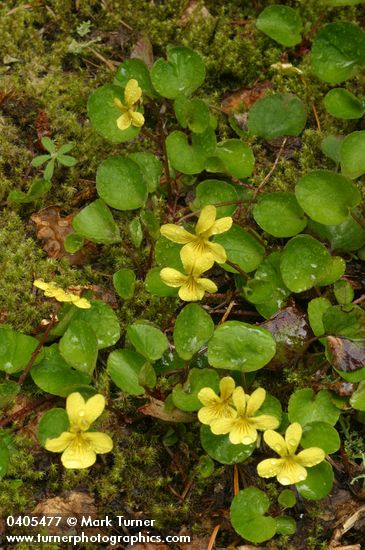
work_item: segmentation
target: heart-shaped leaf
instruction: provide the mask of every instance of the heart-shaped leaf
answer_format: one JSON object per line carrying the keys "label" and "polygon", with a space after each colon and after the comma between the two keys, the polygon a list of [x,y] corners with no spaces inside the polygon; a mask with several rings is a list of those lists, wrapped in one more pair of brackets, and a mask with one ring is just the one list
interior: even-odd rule
{"label": "heart-shaped leaf", "polygon": [[214,323],[210,316],[202,307],[197,304],[187,304],[184,308],[177,316],[174,328],[173,337],[176,350],[180,357],[185,360],[189,360],[206,344],[213,334],[214,330]]}
{"label": "heart-shaped leaf", "polygon": [[331,399],[331,393],[327,390],[320,390],[316,395],[311,388],[304,388],[293,393],[289,399],[288,414],[290,422],[298,422],[303,426],[312,422],[325,422],[331,425],[335,425],[338,420],[341,411],[334,405]]}
{"label": "heart-shaped leaf", "polygon": [[327,422],[319,421],[315,421],[305,425],[303,429],[303,433],[301,441],[301,445],[304,449],[312,447],[318,447],[324,450],[326,454],[331,454],[337,451],[340,447],[341,443],[339,435],[336,429]]}
{"label": "heart-shaped leaf", "polygon": [[98,347],[97,338],[94,331],[87,322],[80,320],[73,320],[60,340],[59,345],[59,351],[66,362],[77,370],[88,375],[92,374],[95,368],[98,354]]}
{"label": "heart-shaped leaf", "polygon": [[332,489],[334,477],[332,468],[328,462],[324,461],[316,466],[307,469],[307,478],[303,481],[296,484],[296,487],[300,495],[304,498],[310,500],[320,500],[326,497]]}
{"label": "heart-shaped leaf", "polygon": [[145,322],[141,321],[142,322],[137,322],[127,328],[127,334],[130,341],[139,353],[151,361],[155,361],[161,358],[163,354],[168,348],[168,341],[165,335],[157,328]]}
{"label": "heart-shaped leaf", "polygon": [[339,250],[349,252],[360,249],[365,243],[365,230],[352,217],[348,217],[345,221],[340,224],[329,226],[320,224],[309,219],[308,227],[312,232],[323,240],[327,240],[330,244],[332,250]]}
{"label": "heart-shaped leaf", "polygon": [[365,131],[358,131],[347,135],[343,141],[340,152],[341,160],[341,170],[344,175],[353,179],[357,178],[365,173]]}
{"label": "heart-shaped leaf", "polygon": [[248,487],[237,494],[233,499],[230,510],[230,515],[232,526],[240,536],[249,541],[255,543],[260,543],[270,539],[274,536],[277,530],[276,519],[265,515],[270,506],[270,501],[265,493],[254,487]]}
{"label": "heart-shaped leaf", "polygon": [[344,21],[327,24],[319,30],[314,39],[312,47],[311,56],[312,69],[318,78],[332,84],[336,84],[354,76],[365,63],[365,34],[363,30],[355,24]]}
{"label": "heart-shaped leaf", "polygon": [[36,348],[39,342],[34,338],[12,330],[8,327],[2,326],[0,329],[0,371],[3,371],[8,374],[19,372],[25,368],[29,361],[33,352]]}
{"label": "heart-shaped leaf", "polygon": [[197,411],[203,406],[197,395],[201,389],[207,387],[212,388],[215,392],[219,392],[219,377],[217,371],[206,368],[202,369],[194,368],[189,371],[188,380],[183,384],[178,384],[173,388],[172,399],[175,406],[184,411],[191,412]]}
{"label": "heart-shaped leaf", "polygon": [[146,392],[140,382],[139,377],[141,371],[147,360],[139,354],[132,350],[126,349],[122,350],[116,350],[110,353],[107,362],[107,370],[111,378],[118,388],[131,395],[141,395]]}
{"label": "heart-shaped leaf", "polygon": [[250,147],[238,139],[229,139],[218,143],[216,153],[218,157],[223,164],[224,170],[234,177],[239,178],[246,178],[251,175],[254,167],[255,159],[252,151]]}
{"label": "heart-shaped leaf", "polygon": [[96,176],[96,186],[99,195],[108,205],[120,210],[133,210],[144,205],[146,199],[148,194],[147,185],[142,172],[138,164],[129,158],[119,156],[107,159],[99,165]]}
{"label": "heart-shaped leaf", "polygon": [[125,300],[133,298],[134,293],[136,277],[134,272],[130,269],[126,268],[123,268],[114,273],[113,278],[113,285],[117,293],[121,298]]}
{"label": "heart-shaped leaf", "polygon": [[303,26],[301,19],[297,11],[288,6],[278,4],[266,7],[260,14],[256,22],[256,27],[278,43],[288,47],[290,47],[300,43],[302,39],[301,34]]}
{"label": "heart-shaped leaf", "polygon": [[146,183],[148,192],[151,193],[157,190],[160,184],[160,180],[162,171],[162,165],[160,160],[154,155],[150,153],[146,152],[136,152],[128,155],[128,158],[137,164],[142,172],[144,178]]}
{"label": "heart-shaped leaf", "polygon": [[276,192],[263,195],[253,209],[253,215],[256,222],[262,229],[271,235],[281,238],[294,236],[302,231],[306,227],[307,219],[302,209],[299,205],[294,194],[287,192]]}
{"label": "heart-shaped leaf", "polygon": [[365,104],[353,94],[347,90],[342,88],[336,88],[329,91],[324,98],[324,104],[328,113],[335,117],[345,119],[360,119],[365,113]]}
{"label": "heart-shaped leaf", "polygon": [[210,427],[206,425],[202,425],[200,431],[200,438],[202,447],[208,455],[212,457],[215,460],[222,464],[229,464],[229,465],[243,462],[248,458],[249,458],[255,449],[255,444],[248,445],[238,444],[232,444],[229,439],[229,435],[214,435],[211,431]]}
{"label": "heart-shaped leaf", "polygon": [[[262,261],[265,251],[264,247],[253,236],[240,226],[233,224],[230,230],[214,237],[214,241],[222,245],[226,252],[228,260],[236,264],[244,271],[248,273],[256,269]],[[224,264],[224,268],[230,272],[236,272],[236,270],[227,264]]]}
{"label": "heart-shaped leaf", "polygon": [[231,216],[235,211],[237,207],[235,203],[238,201],[238,195],[235,187],[231,184],[221,180],[209,179],[199,183],[196,188],[196,197],[192,204],[193,209],[199,210],[208,205],[213,205],[221,203],[233,203],[217,207],[217,217]]}
{"label": "heart-shaped leaf", "polygon": [[208,358],[209,364],[217,368],[222,368],[247,372],[258,370],[267,364],[275,355],[276,347],[275,341],[269,331],[263,328],[236,321],[228,321],[216,328],[213,336],[208,344]]}
{"label": "heart-shaped leaf", "polygon": [[171,164],[175,169],[185,174],[194,174],[199,173],[204,170],[206,163],[208,157],[213,156],[216,150],[216,138],[213,128],[209,128],[201,133],[192,135],[190,146],[187,135],[180,131],[175,131],[168,135],[166,139],[166,145],[168,157]]}
{"label": "heart-shaped leaf", "polygon": [[137,80],[138,84],[141,88],[143,93],[151,97],[157,96],[153,88],[148,67],[146,65],[141,59],[133,58],[125,60],[118,68],[115,75],[114,84],[121,86],[124,90],[129,80],[133,79]]}
{"label": "heart-shaped leaf", "polygon": [[315,336],[321,336],[325,334],[325,331],[323,323],[323,315],[326,310],[331,307],[331,302],[326,298],[322,297],[318,297],[311,300],[308,305],[308,317],[311,328]]}
{"label": "heart-shaped leaf", "polygon": [[271,140],[280,136],[298,136],[304,128],[307,117],[307,112],[304,104],[297,96],[287,93],[278,93],[262,98],[255,102],[249,113],[248,124],[248,128],[251,133],[267,140]]}
{"label": "heart-shaped leaf", "polygon": [[315,170],[305,175],[300,179],[295,188],[295,194],[299,204],[310,218],[319,223],[326,225],[334,225],[339,224],[345,221],[349,215],[349,210],[359,204],[361,196],[356,186],[344,177],[337,173],[326,170]]}
{"label": "heart-shaped leaf", "polygon": [[73,229],[80,235],[90,241],[96,243],[111,244],[119,242],[121,239],[119,229],[109,209],[102,199],[98,199],[81,210],[74,218],[72,222]]}

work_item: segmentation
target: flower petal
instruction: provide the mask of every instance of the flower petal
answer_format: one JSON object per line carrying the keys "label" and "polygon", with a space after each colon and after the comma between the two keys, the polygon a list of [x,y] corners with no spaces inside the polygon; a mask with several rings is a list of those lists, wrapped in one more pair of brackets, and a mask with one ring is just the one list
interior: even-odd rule
{"label": "flower petal", "polygon": [[254,425],[256,429],[263,430],[275,429],[279,426],[280,422],[279,421],[276,417],[269,415],[258,415],[260,416],[252,417],[250,418],[250,422]]}
{"label": "flower petal", "polygon": [[268,430],[264,432],[264,440],[266,444],[278,454],[282,457],[287,456],[287,449],[285,441],[283,437],[278,433],[272,430]]}
{"label": "flower petal", "polygon": [[248,417],[252,417],[260,408],[265,400],[266,396],[266,391],[262,387],[258,388],[248,397],[247,401],[246,416]]}
{"label": "flower petal", "polygon": [[196,235],[200,235],[210,230],[214,223],[216,219],[216,210],[215,206],[211,205],[207,205],[202,209],[197,222],[195,229]]}
{"label": "flower petal", "polygon": [[135,111],[130,111],[130,115],[132,120],[132,125],[138,127],[144,126],[143,125],[145,121],[143,114],[139,112]]}
{"label": "flower petal", "polygon": [[76,435],[73,433],[67,432],[63,432],[59,437],[50,439],[48,437],[46,441],[45,447],[48,451],[55,452],[63,452],[71,443],[75,439]]}
{"label": "flower petal", "polygon": [[234,427],[235,423],[235,419],[233,418],[226,418],[222,417],[213,421],[210,426],[211,428],[212,433],[216,435],[223,435],[229,433]]}
{"label": "flower petal", "polygon": [[223,246],[217,243],[207,242],[207,246],[209,247],[209,250],[215,262],[220,263],[224,263],[227,259],[226,251],[225,250]]}
{"label": "flower petal", "polygon": [[100,432],[87,432],[82,435],[83,440],[89,443],[90,447],[94,452],[99,454],[103,454],[107,453],[111,451],[113,447],[113,442],[110,436],[104,433]]}
{"label": "flower petal", "polygon": [[221,401],[219,397],[214,391],[212,388],[208,387],[204,387],[198,392],[197,396],[199,400],[203,405],[207,407],[220,402]]}
{"label": "flower petal", "polygon": [[281,470],[282,464],[283,459],[266,459],[262,461],[257,465],[257,471],[259,476],[264,478],[268,478],[276,476]]}
{"label": "flower petal", "polygon": [[312,467],[322,462],[325,458],[325,452],[320,448],[316,447],[312,447],[304,450],[298,453],[295,457],[295,461],[302,466],[307,467]]}
{"label": "flower petal", "polygon": [[291,458],[283,459],[281,468],[277,475],[277,480],[283,485],[289,485],[293,484],[298,483],[305,480],[307,476],[307,472],[305,468],[297,463]]}
{"label": "flower petal", "polygon": [[173,224],[163,224],[160,229],[160,233],[166,238],[174,242],[181,244],[186,244],[192,242],[196,237],[183,228],[177,225]]}
{"label": "flower petal", "polygon": [[73,304],[79,308],[84,309],[88,309],[92,307],[90,302],[85,298],[81,298],[77,296],[75,296],[75,297],[72,301]]}
{"label": "flower petal", "polygon": [[181,286],[185,284],[187,280],[187,276],[183,274],[177,270],[172,268],[163,268],[160,272],[160,277],[163,282],[168,286],[176,288]]}
{"label": "flower petal", "polygon": [[[84,420],[86,403],[82,396],[79,392],[75,392],[70,394],[67,398],[66,403],[66,410],[70,423],[71,432],[80,431],[80,420]],[[89,425],[87,427],[81,429],[88,429]]]}
{"label": "flower petal", "polygon": [[96,460],[96,453],[92,449],[89,443],[81,436],[76,436],[69,446],[66,449],[63,453],[61,457],[61,461],[65,468],[72,469],[81,469],[86,468],[94,464]]}
{"label": "flower petal", "polygon": [[116,107],[123,113],[125,113],[128,109],[128,107],[127,107],[121,102],[119,98],[114,98],[113,102],[115,107]]}
{"label": "flower petal", "polygon": [[181,287],[178,294],[180,298],[184,301],[196,301],[201,300],[204,296],[205,292],[204,288],[198,285],[190,276],[187,281]]}
{"label": "flower petal", "polygon": [[[210,279],[204,278],[198,278],[197,280],[197,284],[199,288],[209,293],[213,293],[217,292],[218,288],[216,284],[212,281]],[[204,292],[203,295],[204,297]]]}
{"label": "flower petal", "polygon": [[85,419],[90,425],[101,415],[105,408],[105,397],[101,394],[96,394],[87,400],[85,408]]}
{"label": "flower petal", "polygon": [[127,104],[129,107],[138,102],[140,99],[142,95],[142,89],[139,87],[138,82],[136,79],[130,79],[127,84],[125,88],[124,93],[125,100]]}
{"label": "flower petal", "polygon": [[204,235],[204,237],[209,237],[214,235],[223,233],[229,230],[231,227],[233,223],[233,219],[230,217],[224,217],[215,221],[214,223],[208,231]]}
{"label": "flower petal", "polygon": [[[226,376],[221,379],[219,384],[220,390],[220,396],[222,400],[226,400],[230,399],[235,388],[235,382],[233,378],[229,376]],[[198,396],[199,398],[199,393]]]}
{"label": "flower petal", "polygon": [[239,415],[245,415],[246,411],[246,397],[247,397],[242,387],[238,386],[233,392],[232,397],[233,403]]}
{"label": "flower petal", "polygon": [[33,283],[34,286],[43,290],[47,290],[49,287],[49,283],[47,283],[42,279],[36,279]]}
{"label": "flower petal", "polygon": [[245,419],[240,419],[238,416],[234,425],[230,431],[229,438],[232,444],[243,444],[248,445],[256,441],[258,436],[257,431],[253,425]]}
{"label": "flower petal", "polygon": [[192,273],[196,276],[199,276],[203,273],[209,270],[213,265],[214,261],[210,253],[198,252],[196,247],[193,245],[196,243],[190,243],[184,246],[183,246],[180,252],[180,256],[185,270],[188,273]]}
{"label": "flower petal", "polygon": [[285,440],[287,447],[289,455],[294,455],[296,451],[302,436],[302,429],[301,425],[297,422],[295,422],[288,426],[285,435]]}
{"label": "flower petal", "polygon": [[123,114],[117,119],[117,125],[119,129],[123,131],[124,130],[128,129],[131,125],[132,121],[129,111],[128,111]]}

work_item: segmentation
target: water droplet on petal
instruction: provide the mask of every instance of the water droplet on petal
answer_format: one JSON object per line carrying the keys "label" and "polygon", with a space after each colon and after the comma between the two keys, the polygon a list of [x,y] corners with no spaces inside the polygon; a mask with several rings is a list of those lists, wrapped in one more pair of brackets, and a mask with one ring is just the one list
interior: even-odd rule
{"label": "water droplet on petal", "polygon": [[291,446],[295,446],[297,445],[297,441],[293,439],[290,439],[289,441],[289,445]]}
{"label": "water droplet on petal", "polygon": [[283,485],[287,485],[291,484],[291,480],[287,477],[282,477],[280,481]]}
{"label": "water droplet on petal", "polygon": [[270,464],[275,465],[276,463],[276,459],[275,461],[274,459],[270,461]]}
{"label": "water droplet on petal", "polygon": [[280,444],[278,444],[274,446],[276,451],[280,451],[282,447]]}

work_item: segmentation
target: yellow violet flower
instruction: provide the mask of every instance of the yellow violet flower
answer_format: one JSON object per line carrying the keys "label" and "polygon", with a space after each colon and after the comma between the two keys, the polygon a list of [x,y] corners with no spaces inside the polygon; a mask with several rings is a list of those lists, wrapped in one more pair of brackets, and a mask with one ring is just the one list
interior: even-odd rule
{"label": "yellow violet flower", "polygon": [[67,397],[66,404],[66,409],[70,424],[70,431],[62,433],[59,437],[51,439],[47,439],[45,447],[48,451],[55,452],[62,452],[61,461],[65,468],[74,469],[81,469],[86,468],[94,464],[96,460],[96,454],[102,454],[110,452],[113,447],[113,441],[109,436],[101,432],[87,432],[90,426],[102,413],[105,407],[105,399],[103,395],[97,394],[85,401],[79,392],[74,392]]}
{"label": "yellow violet flower", "polygon": [[46,297],[51,297],[55,299],[60,302],[70,302],[74,305],[82,309],[87,309],[91,308],[91,304],[86,298],[82,298],[77,295],[64,290],[52,282],[48,283],[42,279],[38,279],[33,282],[34,286],[44,291]]}
{"label": "yellow violet flower", "polygon": [[285,435],[285,439],[278,433],[270,429],[264,433],[264,439],[267,445],[277,453],[282,458],[278,459],[267,459],[259,463],[257,467],[258,474],[262,477],[268,478],[276,476],[278,481],[283,485],[295,484],[306,479],[307,475],[306,468],[315,466],[325,459],[325,452],[321,449],[317,447],[311,447],[301,451],[296,455],[296,451],[302,436],[302,426],[298,423],[293,423],[287,429]]}
{"label": "yellow violet flower", "polygon": [[209,279],[201,277],[202,273],[212,267],[212,262],[210,258],[204,256],[192,261],[189,257],[182,261],[186,273],[184,274],[173,268],[163,268],[160,272],[160,278],[165,284],[171,287],[180,288],[178,295],[182,300],[190,302],[201,300],[204,296],[205,292],[213,293],[217,291],[217,286]]}
{"label": "yellow violet flower", "polygon": [[138,81],[134,79],[130,79],[127,84],[124,91],[125,105],[118,98],[114,98],[114,105],[123,113],[117,120],[117,125],[120,130],[125,130],[131,126],[142,127],[145,121],[143,114],[137,111],[138,104],[142,95],[142,89],[138,86]]}
{"label": "yellow violet flower", "polygon": [[198,419],[204,424],[210,425],[214,421],[221,418],[229,418],[235,416],[235,411],[232,405],[232,395],[235,388],[235,380],[228,376],[221,379],[219,384],[220,390],[220,396],[217,395],[212,388],[206,387],[201,389],[198,394],[198,398],[204,406],[198,411]]}
{"label": "yellow violet flower", "polygon": [[263,430],[272,429],[278,427],[279,421],[276,417],[269,415],[261,415],[255,416],[255,414],[260,408],[265,400],[266,392],[263,388],[258,388],[250,395],[245,394],[243,388],[239,386],[234,391],[232,397],[233,403],[236,410],[233,418],[221,418],[211,423],[211,432],[217,435],[220,435],[229,433],[229,439],[232,444],[243,444],[247,445],[256,441],[258,436],[257,430]]}
{"label": "yellow violet flower", "polygon": [[195,235],[175,224],[164,224],[160,229],[161,234],[168,239],[174,242],[185,245],[181,251],[181,257],[182,261],[192,261],[197,258],[204,256],[210,256],[212,260],[218,263],[224,263],[227,258],[225,250],[223,246],[217,243],[210,242],[209,238],[213,236],[227,231],[231,228],[233,221],[231,217],[224,217],[216,220],[216,208],[212,205],[207,205],[202,209],[195,228]]}

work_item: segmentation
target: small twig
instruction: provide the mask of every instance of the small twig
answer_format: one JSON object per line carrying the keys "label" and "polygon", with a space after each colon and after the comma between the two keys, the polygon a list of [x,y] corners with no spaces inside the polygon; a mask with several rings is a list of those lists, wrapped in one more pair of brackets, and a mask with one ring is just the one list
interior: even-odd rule
{"label": "small twig", "polygon": [[232,262],[228,260],[227,259],[225,263],[236,270],[242,276],[247,280],[251,279],[250,278],[250,276],[244,271],[235,263]]}
{"label": "small twig", "polygon": [[282,154],[287,141],[288,137],[285,137],[282,142],[282,143],[275,160],[272,167],[258,187],[256,189],[253,195],[253,200],[255,200],[257,195],[262,189],[266,184],[275,170],[278,164]]}
{"label": "small twig", "polygon": [[48,337],[50,331],[56,322],[56,316],[52,314],[51,319],[46,329],[37,346],[33,352],[27,365],[25,369],[19,379],[17,384],[21,385],[23,383],[31,369],[37,357],[45,343]]}
{"label": "small twig", "polygon": [[189,492],[191,488],[193,483],[193,479],[190,479],[187,484],[181,496],[182,500],[186,500],[185,499]]}
{"label": "small twig", "polygon": [[358,304],[363,302],[364,300],[365,302],[365,294],[361,295],[360,297],[353,301],[353,304]]}
{"label": "small twig", "polygon": [[212,550],[215,544],[215,542],[218,532],[220,528],[220,524],[219,524],[217,525],[216,525],[211,535],[207,548],[207,550]]}
{"label": "small twig", "polygon": [[223,324],[230,314],[231,311],[235,304],[236,304],[234,300],[231,300],[231,301],[225,311],[221,319],[218,324]]}
{"label": "small twig", "polygon": [[88,47],[88,50],[91,52],[101,61],[113,72],[115,72],[116,68],[112,62],[107,59],[95,50],[94,48]]}
{"label": "small twig", "polygon": [[318,114],[316,108],[314,104],[312,104],[312,109],[316,122],[318,130],[321,131],[321,125]]}
{"label": "small twig", "polygon": [[237,496],[239,492],[239,480],[238,469],[237,464],[234,464],[233,467],[233,483],[234,495]]}

